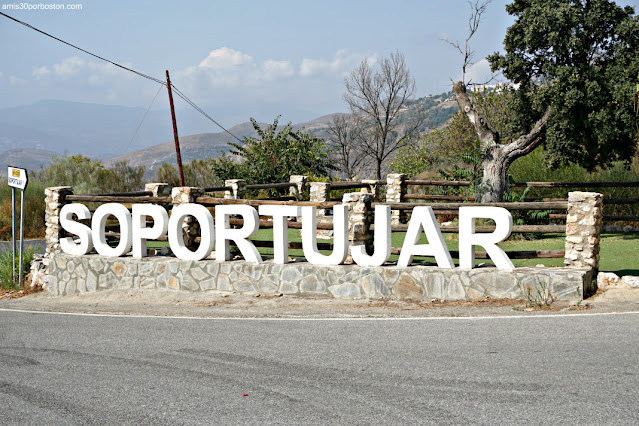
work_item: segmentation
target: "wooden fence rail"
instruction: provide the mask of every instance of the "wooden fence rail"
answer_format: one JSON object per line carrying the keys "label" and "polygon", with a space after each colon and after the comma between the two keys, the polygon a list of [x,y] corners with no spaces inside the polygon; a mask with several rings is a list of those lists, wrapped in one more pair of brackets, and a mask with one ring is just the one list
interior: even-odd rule
{"label": "wooden fence rail", "polygon": [[213,206],[221,204],[227,205],[230,204],[242,204],[254,206],[265,205],[284,205],[307,206],[314,206],[319,208],[328,209],[332,208],[336,205],[341,204],[341,202],[322,202],[300,201],[290,200],[286,201],[280,200],[260,200],[238,199],[228,199],[203,196],[195,198],[195,202],[204,205]]}
{"label": "wooden fence rail", "polygon": [[153,192],[151,191],[138,191],[134,192],[129,192],[113,193],[95,194],[92,195],[96,196],[127,196],[125,197],[134,196],[153,196]]}
{"label": "wooden fence rail", "polygon": [[431,186],[472,186],[473,184],[472,182],[464,181],[448,181],[426,180],[422,180],[410,179],[404,181],[404,184],[408,185]]}
{"label": "wooden fence rail", "polygon": [[639,182],[511,182],[510,187],[526,187],[549,188],[589,188],[622,187],[639,187]]}
{"label": "wooden fence rail", "polygon": [[568,201],[557,201],[553,202],[517,202],[511,203],[507,202],[489,203],[435,203],[431,204],[419,203],[385,203],[393,209],[398,210],[411,210],[416,207],[430,205],[435,210],[455,210],[461,207],[476,206],[488,206],[503,207],[512,210],[567,210],[568,206]]}
{"label": "wooden fence rail", "polygon": [[331,190],[336,189],[349,189],[366,188],[370,186],[368,183],[366,183],[359,181],[344,181],[342,182],[329,182],[329,186]]}
{"label": "wooden fence rail", "polygon": [[203,188],[204,190],[204,192],[214,192],[227,191],[231,191],[232,189],[231,187],[223,186],[216,186],[214,187],[207,187]]}
{"label": "wooden fence rail", "polygon": [[[559,233],[562,234],[566,232],[566,225],[514,225],[512,228],[512,233],[525,233],[548,234],[555,234]],[[450,226],[440,225],[440,229],[442,233],[459,233],[459,226]],[[408,229],[408,225],[399,224],[401,225],[392,225],[390,230],[397,232],[406,232]],[[496,228],[493,226],[476,226],[475,230],[478,232],[493,232]],[[374,230],[375,226],[370,224],[370,229]]]}
{"label": "wooden fence rail", "polygon": [[67,195],[64,201],[91,202],[95,202],[106,203],[110,202],[125,203],[171,203],[171,197],[136,196],[122,196],[100,195]]}
{"label": "wooden fence rail", "polygon": [[475,201],[475,196],[464,196],[442,195],[436,195],[424,194],[426,195],[418,194],[405,194],[401,199],[410,200],[434,200],[457,201]]}
{"label": "wooden fence rail", "polygon": [[255,184],[247,185],[245,186],[246,190],[252,190],[273,189],[287,189],[291,187],[296,187],[297,185],[296,183],[288,182],[284,182],[282,183],[260,184]]}
{"label": "wooden fence rail", "polygon": [[[565,254],[565,250],[525,250],[521,251],[505,251],[509,258],[514,259],[557,258],[563,258]],[[267,248],[272,248],[274,245],[273,241],[252,239],[251,241],[256,247]],[[317,250],[333,251],[333,243],[327,242],[317,242]],[[295,249],[299,250],[303,249],[302,242],[289,241],[288,244],[289,249]],[[475,259],[489,259],[488,254],[484,251],[475,251]],[[120,239],[120,232],[108,232],[104,235],[110,239]],[[398,247],[391,247],[391,255],[401,255],[401,248]],[[451,250],[449,252],[452,258],[459,259],[459,251]],[[157,239],[159,241],[166,241],[169,239],[165,236]],[[201,237],[196,237],[195,242],[199,244],[201,241]],[[432,256],[416,256],[421,257],[429,258]]]}

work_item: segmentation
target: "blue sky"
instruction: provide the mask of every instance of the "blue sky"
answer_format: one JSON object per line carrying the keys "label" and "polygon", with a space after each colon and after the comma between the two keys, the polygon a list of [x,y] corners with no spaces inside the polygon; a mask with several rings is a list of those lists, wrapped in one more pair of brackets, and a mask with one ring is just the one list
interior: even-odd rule
{"label": "blue sky", "polygon": [[[450,90],[451,81],[460,76],[461,56],[439,38],[464,39],[469,6],[464,0],[324,1],[206,1],[172,2],[144,1],[34,0],[32,4],[80,4],[82,10],[1,10],[5,13],[88,50],[158,78],[164,78],[164,70],[170,70],[173,83],[224,124],[233,125],[252,116],[262,121],[270,121],[280,113],[286,121],[296,122],[347,109],[342,99],[345,76],[365,57],[373,61],[397,49],[403,53],[416,80],[418,97]],[[99,61],[0,16],[0,107],[29,104],[44,99],[57,99],[92,103],[147,107],[159,89],[159,85]],[[505,30],[513,21],[505,12],[506,0],[494,0],[473,43],[479,63],[471,72],[479,78],[487,73],[487,65],[480,59],[501,48]],[[163,108],[167,102],[165,93],[160,93],[153,108]],[[18,4],[1,0],[0,5]],[[636,0],[623,3],[638,6]]]}

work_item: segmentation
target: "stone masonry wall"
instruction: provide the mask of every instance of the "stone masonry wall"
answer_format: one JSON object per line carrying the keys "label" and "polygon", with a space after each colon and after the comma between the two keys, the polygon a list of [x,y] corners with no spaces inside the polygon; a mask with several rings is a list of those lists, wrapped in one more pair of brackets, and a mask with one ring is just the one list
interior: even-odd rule
{"label": "stone masonry wall", "polygon": [[[407,179],[405,174],[387,174],[386,199],[386,203],[401,203],[406,191],[406,186],[403,182]],[[396,225],[406,222],[406,215],[404,211],[396,210],[392,210],[391,215],[391,224]]]}
{"label": "stone masonry wall", "polygon": [[603,211],[603,197],[601,193],[581,192],[570,192],[568,199],[568,209],[566,221],[565,259],[564,263],[568,266],[587,267],[598,269],[599,259],[600,235],[601,234]]}
{"label": "stone masonry wall", "polygon": [[499,271],[494,268],[481,268],[470,270],[448,269],[426,266],[408,266],[362,267],[355,265],[323,266],[300,262],[281,265],[268,261],[258,264],[243,261],[221,262],[210,259],[194,262],[166,256],[155,256],[138,259],[130,257],[110,258],[97,255],[74,256],[58,253],[53,257],[49,270],[49,292],[54,296],[93,292],[111,288],[203,291],[210,290],[234,291],[246,293],[277,294],[337,298],[386,298],[430,301],[434,299],[444,300],[480,299],[488,296],[494,298],[526,299],[527,294],[547,293],[552,299],[576,302],[582,299],[583,288],[591,282],[591,271],[585,268],[517,268],[513,272]]}
{"label": "stone masonry wall", "polygon": [[48,265],[50,257],[54,254],[61,251],[59,241],[62,230],[60,223],[60,211],[64,203],[64,198],[68,195],[72,194],[72,188],[67,186],[61,187],[51,187],[45,189],[45,241],[46,245],[45,262],[45,266]]}

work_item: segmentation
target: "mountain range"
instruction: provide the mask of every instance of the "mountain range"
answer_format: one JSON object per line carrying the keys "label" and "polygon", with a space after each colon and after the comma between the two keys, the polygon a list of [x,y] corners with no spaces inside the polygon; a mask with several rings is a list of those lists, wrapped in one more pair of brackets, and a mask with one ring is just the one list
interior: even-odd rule
{"label": "mountain range", "polygon": [[[102,161],[107,167],[117,161],[124,160],[135,166],[146,166],[148,175],[163,162],[176,163],[171,118],[169,110],[147,111],[143,108],[91,104],[63,101],[42,101],[35,104],[0,109],[0,176],[6,175],[8,165],[36,170],[46,165],[54,155],[79,154]],[[215,126],[193,110],[177,110],[180,139],[181,156],[184,162],[199,158],[216,157],[229,148],[228,141],[237,141],[232,135],[240,139],[257,135],[250,122],[242,123],[228,129],[231,134],[224,132],[209,133],[205,131]],[[411,102],[403,113],[409,115],[417,108],[426,109],[427,120],[423,127],[438,127],[448,120],[456,108],[453,102],[446,101],[446,95],[422,98]],[[317,137],[327,137],[328,125],[335,113],[293,125],[294,130],[301,129]]]}

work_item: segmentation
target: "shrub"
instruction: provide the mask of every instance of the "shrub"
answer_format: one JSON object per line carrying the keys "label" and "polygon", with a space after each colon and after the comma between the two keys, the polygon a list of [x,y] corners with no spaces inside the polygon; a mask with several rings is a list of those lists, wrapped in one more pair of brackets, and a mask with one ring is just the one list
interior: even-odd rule
{"label": "shrub", "polygon": [[[44,192],[45,186],[35,178],[29,178],[29,182],[25,192],[24,233],[25,238],[42,238],[44,235]],[[4,182],[0,182],[0,240],[7,240],[11,239],[11,220],[12,216],[11,197],[11,188]],[[19,228],[20,214],[20,191],[16,189],[16,228]],[[18,237],[18,229],[16,229],[16,237]]]}
{"label": "shrub", "polygon": [[[17,282],[19,274],[18,272],[19,254],[16,252],[16,270],[15,274],[16,278],[14,282],[13,277],[13,259],[11,249],[0,252],[0,288],[7,290],[12,289],[16,290],[23,287]],[[22,265],[23,277],[25,277],[29,271],[31,263],[34,257],[34,249],[28,248],[23,251],[23,260]]]}

